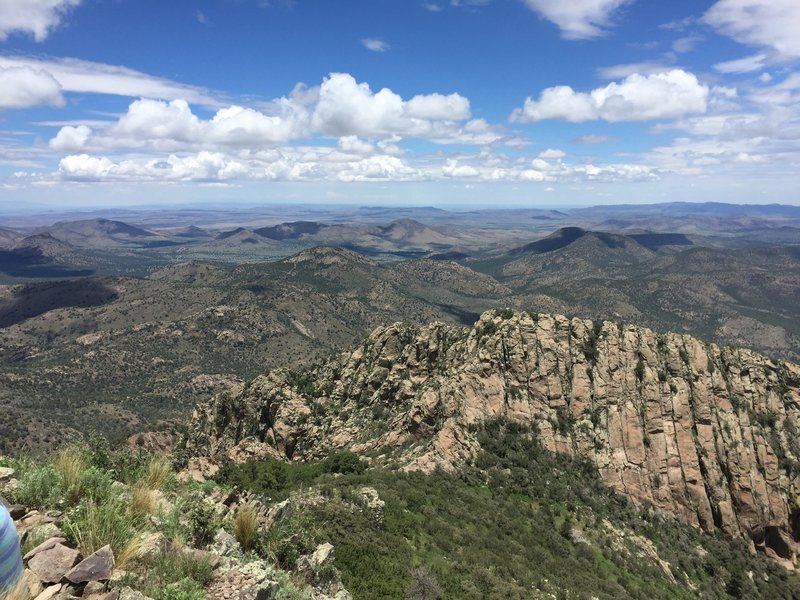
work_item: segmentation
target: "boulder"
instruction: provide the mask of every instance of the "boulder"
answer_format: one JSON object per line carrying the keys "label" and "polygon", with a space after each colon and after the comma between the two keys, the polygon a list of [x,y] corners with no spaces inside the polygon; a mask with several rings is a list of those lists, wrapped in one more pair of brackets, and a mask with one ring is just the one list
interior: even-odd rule
{"label": "boulder", "polygon": [[140,546],[136,552],[134,557],[138,560],[150,558],[162,553],[168,552],[173,550],[174,546],[163,533],[158,532],[146,536],[142,541]]}
{"label": "boulder", "polygon": [[78,562],[79,551],[67,547],[60,543],[58,543],[49,548],[39,552],[31,558],[28,564],[29,569],[35,573],[43,583],[56,583],[60,582],[66,573]]}
{"label": "boulder", "polygon": [[77,584],[95,581],[104,581],[110,578],[113,571],[115,560],[111,547],[107,545],[93,553],[82,561],[68,572],[66,573],[65,578],[72,583]]}
{"label": "boulder", "polygon": [[118,600],[153,600],[140,592],[132,589],[129,587],[124,587],[119,590]]}
{"label": "boulder", "polygon": [[23,556],[23,561],[28,561],[40,552],[51,549],[58,544],[64,544],[66,541],[66,539],[62,537],[51,537],[34,548]]}

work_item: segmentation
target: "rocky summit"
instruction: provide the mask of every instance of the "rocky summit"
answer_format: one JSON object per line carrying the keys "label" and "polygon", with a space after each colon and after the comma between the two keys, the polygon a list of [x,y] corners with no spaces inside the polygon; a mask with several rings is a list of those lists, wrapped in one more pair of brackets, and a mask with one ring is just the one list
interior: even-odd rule
{"label": "rocky summit", "polygon": [[254,379],[242,389],[224,392],[197,406],[189,427],[186,447],[194,456],[239,462],[264,455],[296,462],[319,459],[340,448],[356,452],[378,464],[393,462],[407,471],[455,471],[475,458],[480,448],[475,431],[482,422],[502,418],[534,428],[544,449],[589,460],[606,484],[639,505],[648,506],[708,531],[751,540],[755,546],[791,569],[800,532],[800,481],[800,365],[771,360],[750,350],[721,347],[686,335],[656,333],[646,328],[609,321],[597,322],[557,315],[497,310],[484,313],[473,326],[465,328],[437,322],[420,328],[400,323],[375,329],[361,345],[307,372],[276,369]]}

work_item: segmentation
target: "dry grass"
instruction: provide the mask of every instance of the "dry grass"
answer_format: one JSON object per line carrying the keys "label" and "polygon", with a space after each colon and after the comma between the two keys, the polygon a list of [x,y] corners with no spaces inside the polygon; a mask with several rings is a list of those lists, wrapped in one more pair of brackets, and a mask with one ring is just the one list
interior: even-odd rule
{"label": "dry grass", "polygon": [[59,451],[53,460],[53,467],[61,479],[65,492],[72,501],[76,501],[80,497],[81,489],[81,479],[84,472],[88,467],[87,461],[83,452],[75,446],[69,446]]}
{"label": "dry grass", "polygon": [[153,458],[148,464],[145,472],[138,483],[149,490],[161,490],[172,474],[172,466],[169,461],[163,458]]}
{"label": "dry grass", "polygon": [[0,588],[0,597],[4,600],[31,600],[32,596],[24,579],[21,579],[15,587],[5,592],[5,596],[4,593]]}
{"label": "dry grass", "polygon": [[141,482],[139,482],[133,488],[130,501],[130,510],[134,515],[141,516],[156,514],[158,508],[158,504],[156,496],[153,491]]}
{"label": "dry grass", "polygon": [[83,555],[87,556],[106,545],[110,545],[116,556],[121,553],[129,542],[138,536],[144,528],[144,520],[141,515],[135,514],[126,503],[115,499],[111,499],[105,502],[97,503],[91,500],[84,501],[75,512],[66,519],[63,526],[68,535],[74,541]]}
{"label": "dry grass", "polygon": [[115,569],[124,569],[127,563],[131,561],[138,554],[142,547],[145,539],[144,535],[139,535],[130,539],[115,555]]}
{"label": "dry grass", "polygon": [[237,512],[234,519],[233,526],[235,536],[240,545],[245,552],[249,552],[254,546],[258,536],[259,528],[258,516],[254,508],[249,505],[243,505]]}

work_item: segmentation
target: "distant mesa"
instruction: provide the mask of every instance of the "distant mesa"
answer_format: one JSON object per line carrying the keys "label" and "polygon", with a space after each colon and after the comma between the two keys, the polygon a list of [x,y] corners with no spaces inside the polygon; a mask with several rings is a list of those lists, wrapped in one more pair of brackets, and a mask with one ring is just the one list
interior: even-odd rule
{"label": "distant mesa", "polygon": [[270,239],[280,241],[290,239],[297,239],[304,235],[313,235],[318,233],[327,226],[316,222],[306,221],[297,221],[284,223],[274,226],[261,228],[254,230],[254,234]]}

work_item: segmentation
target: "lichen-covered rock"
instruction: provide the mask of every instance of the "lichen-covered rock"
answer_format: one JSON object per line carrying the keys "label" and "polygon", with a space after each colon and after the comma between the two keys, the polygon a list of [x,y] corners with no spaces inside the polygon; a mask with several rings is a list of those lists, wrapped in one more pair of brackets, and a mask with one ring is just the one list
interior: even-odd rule
{"label": "lichen-covered rock", "polygon": [[[238,393],[223,393],[197,406],[191,424],[187,447],[197,455],[245,459],[264,447],[263,456],[277,452],[287,460],[319,459],[338,449],[387,456],[416,471],[453,470],[476,455],[480,448],[472,431],[484,420],[501,417],[535,428],[545,449],[588,458],[608,485],[639,503],[648,503],[702,529],[758,539],[780,557],[796,552],[786,541],[800,536],[800,369],[799,365],[771,360],[752,351],[707,344],[684,334],[657,334],[645,328],[608,321],[600,323],[557,315],[490,311],[469,329],[436,323],[420,328],[399,324],[378,328],[359,347],[326,363],[304,377],[281,369],[259,376]],[[759,535],[767,528],[775,528],[786,535]]]}

